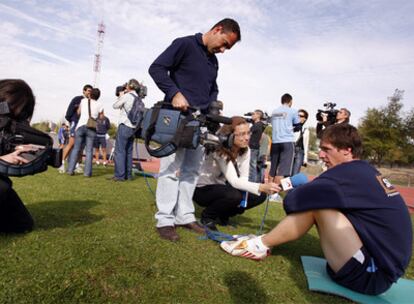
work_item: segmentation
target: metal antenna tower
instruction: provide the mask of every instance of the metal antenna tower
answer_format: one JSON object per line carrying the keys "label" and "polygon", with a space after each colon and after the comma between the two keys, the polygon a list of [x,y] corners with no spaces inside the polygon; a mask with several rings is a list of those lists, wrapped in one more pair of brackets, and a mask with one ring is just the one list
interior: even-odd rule
{"label": "metal antenna tower", "polygon": [[94,87],[98,87],[99,76],[101,68],[101,61],[102,57],[101,53],[103,46],[104,37],[105,31],[105,26],[102,20],[98,25],[97,36],[97,47],[96,52],[94,58],[94,64],[93,68],[94,74]]}

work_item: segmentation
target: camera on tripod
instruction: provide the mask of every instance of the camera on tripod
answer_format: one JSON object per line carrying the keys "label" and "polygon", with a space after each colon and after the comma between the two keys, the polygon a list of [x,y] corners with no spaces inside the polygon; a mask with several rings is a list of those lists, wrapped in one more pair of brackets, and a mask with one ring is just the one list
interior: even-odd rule
{"label": "camera on tripod", "polygon": [[[147,87],[142,84],[143,83],[138,83],[138,87],[134,89],[136,90],[135,91],[140,98],[143,99],[147,96]],[[126,83],[122,85],[116,87],[115,94],[118,98],[120,94],[120,93],[125,91],[127,87],[128,83]]]}
{"label": "camera on tripod", "polygon": [[336,121],[336,116],[339,111],[340,110],[335,109],[336,105],[336,103],[327,102],[322,105],[326,108],[324,110],[318,109],[318,111],[316,115],[316,120],[321,123],[322,122],[324,121],[323,116],[326,116],[326,121],[328,125],[334,124]]}

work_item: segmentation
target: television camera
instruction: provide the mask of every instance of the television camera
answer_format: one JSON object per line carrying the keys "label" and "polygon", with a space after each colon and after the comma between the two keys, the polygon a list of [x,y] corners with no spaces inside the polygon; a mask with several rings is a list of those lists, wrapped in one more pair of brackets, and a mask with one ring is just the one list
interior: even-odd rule
{"label": "television camera", "polygon": [[[145,86],[141,83],[139,83],[139,85],[137,89],[135,89],[135,91],[140,98],[143,99],[147,96],[147,87]],[[116,87],[115,92],[115,94],[118,98],[120,94],[120,93],[126,90],[128,82],[124,84]]]}
{"label": "television camera", "polygon": [[[219,101],[213,102],[208,109],[207,113],[203,113],[199,110],[191,107],[186,113],[172,107],[171,103],[168,103],[160,101],[154,105],[151,109],[147,109],[143,115],[142,123],[140,125],[141,130],[138,133],[138,137],[144,139],[146,148],[151,156],[158,157],[164,157],[173,153],[179,148],[183,148],[196,149],[199,144],[204,145],[209,152],[223,146],[228,140],[227,136],[216,135],[217,130],[220,128],[220,124],[231,124],[233,119],[219,115],[223,104]],[[155,143],[155,147],[151,143]]]}
{"label": "television camera", "polygon": [[326,119],[328,125],[334,124],[336,121],[336,116],[339,111],[336,108],[335,110],[336,104],[336,103],[327,102],[322,105],[326,108],[324,110],[318,109],[318,111],[316,115],[316,121],[317,119],[318,123],[322,123],[323,121],[323,115],[325,115],[327,119],[327,121]]}
{"label": "television camera", "polygon": [[28,122],[24,122],[16,121],[6,116],[0,116],[0,155],[5,155],[13,152],[20,146],[30,144],[34,146],[37,150],[36,151],[24,152],[19,155],[21,156],[29,161],[28,163],[20,165],[14,165],[0,159],[0,174],[8,176],[20,176],[31,175],[45,171],[49,165],[50,166],[57,168],[61,166],[62,160],[62,150],[53,148],[53,139],[47,134],[31,127]]}
{"label": "television camera", "polygon": [[[269,116],[267,112],[263,112],[263,114],[260,120],[263,123],[267,126],[269,122],[270,117]],[[245,117],[244,117],[247,122],[250,123],[254,123],[251,117],[255,113],[253,112],[249,112],[244,114]]]}

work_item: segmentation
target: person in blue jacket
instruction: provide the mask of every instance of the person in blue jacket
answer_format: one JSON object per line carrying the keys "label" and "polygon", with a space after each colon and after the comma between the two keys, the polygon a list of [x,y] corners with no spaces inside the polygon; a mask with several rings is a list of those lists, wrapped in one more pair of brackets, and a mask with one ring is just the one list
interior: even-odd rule
{"label": "person in blue jacket", "polygon": [[382,176],[380,172],[366,162],[361,160],[362,148],[361,139],[355,127],[345,123],[332,125],[325,129],[321,138],[319,156],[329,169],[312,181],[288,192],[283,204],[287,215],[270,233],[261,236],[222,243],[221,247],[230,254],[254,259],[264,259],[270,252],[270,248],[295,240],[307,233],[312,226],[316,225],[320,239],[321,248],[327,261],[327,272],[334,281],[341,285],[358,292],[371,295],[376,295],[384,292],[403,275],[410,261],[412,252],[412,225],[406,204],[399,193],[387,179]]}

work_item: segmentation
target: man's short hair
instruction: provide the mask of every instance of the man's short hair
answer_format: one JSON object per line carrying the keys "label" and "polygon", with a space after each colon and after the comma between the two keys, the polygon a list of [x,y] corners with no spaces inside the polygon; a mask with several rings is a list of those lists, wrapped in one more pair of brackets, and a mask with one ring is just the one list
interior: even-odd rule
{"label": "man's short hair", "polygon": [[93,89],[92,85],[88,84],[86,84],[85,86],[84,84],[83,91],[86,91],[88,89]]}
{"label": "man's short hair", "polygon": [[307,120],[309,115],[307,111],[303,109],[299,109],[298,112],[299,113],[303,113],[306,120]]}
{"label": "man's short hair", "polygon": [[354,159],[362,157],[362,141],[357,129],[353,126],[347,123],[342,123],[340,124],[334,124],[327,127],[323,132],[321,138],[321,142],[329,143],[333,146],[338,149],[344,149],[351,148],[352,154]]}
{"label": "man's short hair", "polygon": [[232,32],[236,34],[237,35],[237,39],[236,42],[241,40],[241,36],[239,24],[234,20],[230,18],[225,18],[214,25],[211,29],[211,30],[215,28],[216,27],[221,26],[224,33],[225,32]]}
{"label": "man's short hair", "polygon": [[260,117],[260,119],[263,119],[263,115],[264,115],[263,111],[259,109],[256,109],[254,112],[258,113]]}
{"label": "man's short hair", "polygon": [[137,90],[138,89],[140,85],[138,81],[135,79],[130,79],[127,84],[128,87],[133,90]]}
{"label": "man's short hair", "polygon": [[287,94],[282,95],[281,99],[281,103],[283,104],[287,104],[291,102],[293,98],[292,97],[290,94],[286,93]]}
{"label": "man's short hair", "polygon": [[99,89],[97,88],[93,88],[90,94],[90,98],[94,100],[98,100],[100,96],[100,94],[101,94]]}

